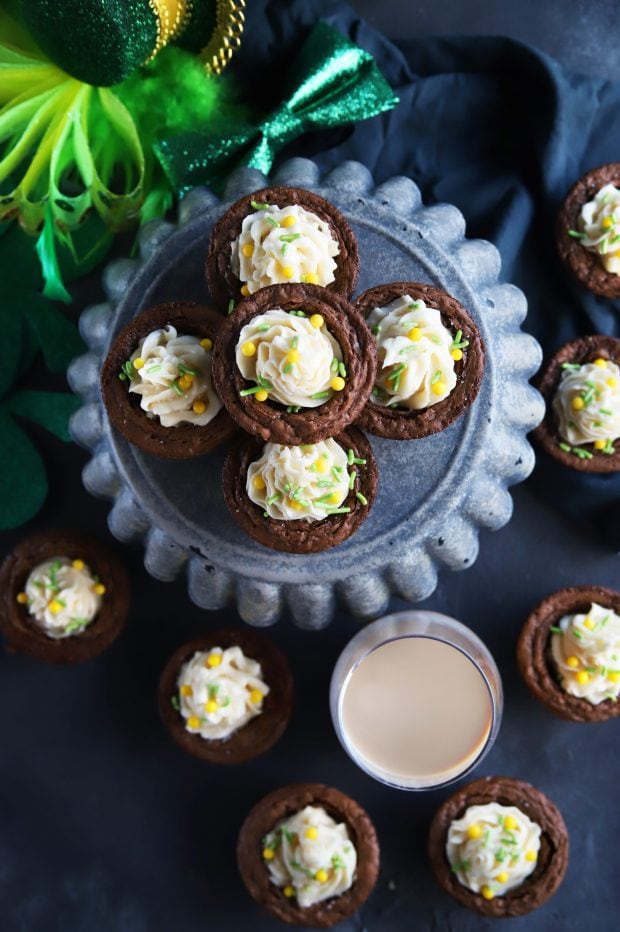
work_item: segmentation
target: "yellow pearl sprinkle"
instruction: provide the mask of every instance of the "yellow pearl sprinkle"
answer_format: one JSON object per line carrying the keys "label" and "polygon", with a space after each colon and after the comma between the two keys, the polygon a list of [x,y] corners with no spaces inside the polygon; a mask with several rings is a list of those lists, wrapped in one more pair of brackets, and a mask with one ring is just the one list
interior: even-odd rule
{"label": "yellow pearl sprinkle", "polygon": [[600,368],[606,368],[607,364],[607,360],[599,357],[600,358],[595,359],[594,361],[594,365]]}
{"label": "yellow pearl sprinkle", "polygon": [[193,381],[193,377],[189,375],[185,374],[179,378],[178,381],[179,386],[185,391],[192,387]]}
{"label": "yellow pearl sprinkle", "polygon": [[455,348],[457,349],[452,349],[450,352],[451,357],[456,361],[460,361],[463,357],[463,353],[461,349]]}
{"label": "yellow pearl sprinkle", "polygon": [[620,673],[615,672],[611,672],[607,674],[607,678],[610,682],[615,683],[616,683],[620,682]]}
{"label": "yellow pearl sprinkle", "polygon": [[327,882],[328,878],[328,872],[324,869],[318,869],[315,874],[315,878],[319,883],[323,883]]}
{"label": "yellow pearl sprinkle", "polygon": [[481,893],[484,899],[489,900],[494,899],[494,893],[491,888],[487,885],[483,885],[481,889]]}
{"label": "yellow pearl sprinkle", "polygon": [[412,329],[408,331],[407,336],[411,341],[416,342],[420,341],[422,337],[422,333],[421,328],[417,327],[412,327]]}
{"label": "yellow pearl sprinkle", "polygon": [[318,284],[319,280],[318,276],[316,273],[310,272],[311,273],[307,273],[305,279],[307,284]]}
{"label": "yellow pearl sprinkle", "polygon": [[213,344],[212,339],[208,338],[204,338],[200,340],[200,346],[204,349],[208,351],[212,350]]}
{"label": "yellow pearl sprinkle", "polygon": [[579,660],[576,656],[572,655],[566,659],[566,663],[569,667],[574,669],[579,667]]}
{"label": "yellow pearl sprinkle", "polygon": [[309,826],[304,833],[306,838],[312,840],[316,840],[318,837],[318,831],[317,827],[313,826]]}
{"label": "yellow pearl sprinkle", "polygon": [[530,862],[533,862],[537,860],[537,852],[536,852],[532,850],[528,850],[525,854],[525,859]]}
{"label": "yellow pearl sprinkle", "polygon": [[606,384],[610,387],[615,388],[617,385],[617,379],[614,377],[610,377],[606,380]]}
{"label": "yellow pearl sprinkle", "polygon": [[583,626],[589,630],[591,630],[595,627],[595,623],[590,617],[586,617],[583,622]]}
{"label": "yellow pearl sprinkle", "polygon": [[242,344],[241,351],[243,356],[248,357],[253,357],[256,353],[256,346],[254,342],[250,341],[246,341],[246,342]]}
{"label": "yellow pearl sprinkle", "polygon": [[477,822],[467,828],[466,834],[469,839],[476,839],[480,837],[482,833],[481,827]]}
{"label": "yellow pearl sprinkle", "polygon": [[192,408],[193,412],[198,415],[202,415],[206,410],[206,406],[204,402],[199,400],[193,401]]}
{"label": "yellow pearl sprinkle", "polygon": [[187,720],[187,726],[191,729],[198,730],[201,724],[200,719],[196,716],[190,716]]}
{"label": "yellow pearl sprinkle", "polygon": [[613,226],[614,222],[612,218],[608,216],[603,219],[601,225],[603,229],[611,229]]}
{"label": "yellow pearl sprinkle", "polygon": [[102,596],[106,593],[106,589],[105,585],[101,583],[97,583],[93,588],[93,592],[97,595]]}
{"label": "yellow pearl sprinkle", "polygon": [[287,228],[295,225],[296,221],[295,216],[291,215],[287,215],[280,220],[280,226]]}
{"label": "yellow pearl sprinkle", "polygon": [[20,604],[24,605],[28,603],[28,597],[26,593],[24,592],[20,592],[16,597],[16,601]]}
{"label": "yellow pearl sprinkle", "polygon": [[341,501],[341,497],[339,493],[335,492],[332,492],[328,500],[328,504],[333,505],[339,505]]}
{"label": "yellow pearl sprinkle", "polygon": [[63,607],[60,602],[56,600],[52,600],[48,605],[48,608],[51,613],[55,615],[61,612]]}
{"label": "yellow pearl sprinkle", "polygon": [[579,684],[584,685],[588,683],[590,679],[589,674],[583,670],[576,673],[575,678]]}
{"label": "yellow pearl sprinkle", "polygon": [[287,499],[287,504],[294,510],[301,510],[303,509],[303,505],[298,501],[294,499],[290,498]]}
{"label": "yellow pearl sprinkle", "polygon": [[254,246],[250,243],[245,243],[242,248],[242,254],[246,257],[252,257],[254,250]]}
{"label": "yellow pearl sprinkle", "polygon": [[321,328],[324,324],[324,319],[322,315],[317,313],[312,315],[309,319],[311,326],[317,329]]}
{"label": "yellow pearl sprinkle", "polygon": [[180,695],[187,697],[193,695],[193,687],[189,684],[182,684],[180,688]]}
{"label": "yellow pearl sprinkle", "polygon": [[254,395],[255,400],[259,402],[265,402],[268,398],[268,391],[264,389],[259,389]]}
{"label": "yellow pearl sprinkle", "polygon": [[252,704],[256,705],[262,702],[263,697],[263,693],[258,689],[252,689],[249,694],[249,699]]}
{"label": "yellow pearl sprinkle", "polygon": [[328,466],[327,461],[322,457],[318,457],[314,464],[314,465],[318,473],[323,473],[327,472]]}
{"label": "yellow pearl sprinkle", "polygon": [[72,566],[76,571],[80,571],[84,570],[85,566],[85,564],[83,560],[79,559],[76,559],[72,561]]}
{"label": "yellow pearl sprinkle", "polygon": [[571,406],[573,410],[582,410],[585,406],[585,402],[583,398],[579,396],[575,396],[571,402]]}
{"label": "yellow pearl sprinkle", "polygon": [[503,884],[507,883],[507,882],[509,878],[509,874],[505,871],[501,871],[495,878],[497,882]]}
{"label": "yellow pearl sprinkle", "polygon": [[[289,885],[288,885],[283,888],[283,893],[285,897],[290,898],[294,896],[295,894],[295,890],[293,886]],[[284,218],[287,219],[289,218]]]}
{"label": "yellow pearl sprinkle", "polygon": [[596,440],[593,445],[594,445],[594,449],[601,450],[605,449],[606,445],[606,441],[602,440]]}
{"label": "yellow pearl sprinkle", "polygon": [[209,654],[205,662],[205,666],[210,668],[214,668],[218,666],[222,663],[222,655],[214,652]]}
{"label": "yellow pearl sprinkle", "polygon": [[262,855],[264,860],[272,860],[274,857],[275,853],[273,849],[266,846],[263,850]]}
{"label": "yellow pearl sprinkle", "polygon": [[248,286],[245,284],[241,286],[240,291],[242,296],[246,297],[250,294]]}
{"label": "yellow pearl sprinkle", "polygon": [[266,483],[262,476],[257,474],[253,478],[253,487],[258,490],[262,490],[266,488]]}
{"label": "yellow pearl sprinkle", "polygon": [[336,376],[331,379],[330,384],[331,389],[338,392],[343,390],[346,384],[344,378]]}
{"label": "yellow pearl sprinkle", "polygon": [[294,271],[293,267],[289,266],[280,266],[281,273],[285,278],[289,279],[293,277]]}
{"label": "yellow pearl sprinkle", "polygon": [[217,711],[218,705],[215,700],[208,700],[204,707],[206,712],[209,714],[213,713]]}
{"label": "yellow pearl sprinkle", "polygon": [[505,829],[510,830],[514,830],[518,827],[518,823],[515,817],[511,816],[512,815],[507,815],[503,821],[503,825]]}
{"label": "yellow pearl sprinkle", "polygon": [[289,363],[294,363],[298,362],[301,357],[300,352],[296,349],[291,349],[286,356],[286,361]]}
{"label": "yellow pearl sprinkle", "polygon": [[140,369],[145,365],[144,360],[140,357],[138,357],[133,360],[133,365],[136,370]]}
{"label": "yellow pearl sprinkle", "polygon": [[616,251],[611,254],[616,258],[620,258],[620,250],[616,250]]}
{"label": "yellow pearl sprinkle", "polygon": [[437,395],[441,395],[445,393],[447,388],[446,383],[440,379],[439,381],[435,382],[431,387],[433,394]]}

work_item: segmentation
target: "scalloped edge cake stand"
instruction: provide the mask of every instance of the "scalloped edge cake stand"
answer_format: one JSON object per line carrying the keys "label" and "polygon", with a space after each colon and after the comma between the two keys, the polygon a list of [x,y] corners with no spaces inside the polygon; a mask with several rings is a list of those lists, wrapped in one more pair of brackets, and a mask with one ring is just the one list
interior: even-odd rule
{"label": "scalloped edge cake stand", "polygon": [[202,187],[192,190],[179,204],[177,225],[157,220],[145,225],[139,233],[139,259],[118,259],[104,269],[103,282],[108,301],[85,309],[80,318],[80,331],[90,351],[72,361],[68,371],[69,385],[84,403],[71,420],[72,436],[93,455],[83,470],[83,483],[91,494],[114,501],[107,520],[112,534],[121,541],[143,540],[147,572],[159,580],[170,581],[186,571],[190,599],[199,606],[214,611],[234,601],[243,620],[255,626],[270,625],[287,609],[298,626],[318,630],[331,620],[340,596],[355,616],[372,619],[386,610],[391,593],[413,602],[427,598],[435,589],[439,564],[455,570],[470,566],[477,556],[479,528],[499,529],[512,515],[512,500],[507,487],[524,480],[534,468],[534,453],[525,436],[541,421],[545,410],[541,396],[527,381],[538,369],[543,354],[536,340],[519,329],[528,309],[524,294],[512,284],[499,284],[500,258],[495,246],[483,240],[465,240],[465,221],[457,207],[442,204],[424,208],[418,187],[408,177],[397,176],[375,187],[371,173],[359,162],[344,162],[321,179],[316,163],[300,158],[285,161],[270,182],[311,188],[341,208],[353,220],[371,215],[390,230],[398,219],[398,236],[425,248],[446,277],[457,279],[486,341],[493,372],[484,376],[493,400],[479,398],[473,406],[486,404],[484,422],[484,456],[478,456],[467,480],[453,488],[444,513],[426,523],[422,540],[411,526],[411,534],[399,534],[379,559],[373,554],[320,582],[305,573],[280,571],[282,555],[274,555],[274,571],[253,579],[234,558],[234,547],[222,545],[222,553],[206,559],[199,549],[179,541],[148,504],[135,498],[99,395],[99,371],[118,318],[117,311],[141,268],[164,248],[171,235],[198,222],[210,210],[216,218],[230,201],[270,183],[264,174],[245,167],[230,175],[222,205],[215,195]]}

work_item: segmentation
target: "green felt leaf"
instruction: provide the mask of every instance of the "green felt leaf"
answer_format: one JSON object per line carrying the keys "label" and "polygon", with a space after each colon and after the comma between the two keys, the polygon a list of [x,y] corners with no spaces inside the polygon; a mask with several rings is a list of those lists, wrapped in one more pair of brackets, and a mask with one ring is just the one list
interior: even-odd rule
{"label": "green felt leaf", "polygon": [[[4,395],[16,378],[22,361],[22,342],[23,322],[20,313],[12,313],[9,308],[0,311],[0,316],[2,328],[2,338],[0,342],[0,398]],[[4,303],[5,297],[0,300]],[[2,247],[0,244],[0,252]]]}
{"label": "green felt leaf", "polygon": [[42,459],[30,440],[23,431],[15,422],[4,406],[0,405],[0,448],[2,452],[2,480],[0,484],[0,529],[7,529],[17,527],[30,519],[37,513],[44,501],[47,493],[47,479]]}
{"label": "green felt leaf", "polygon": [[26,316],[34,331],[48,367],[54,372],[63,372],[74,357],[86,350],[84,344],[75,325],[60,311],[54,305],[37,295],[33,299],[27,311]]}
{"label": "green felt leaf", "polygon": [[48,430],[62,441],[71,442],[71,436],[69,430],[69,420],[71,416],[80,406],[80,402],[77,397],[68,393],[30,390],[17,390],[12,392],[6,397],[5,404],[7,409],[14,414],[31,420]]}

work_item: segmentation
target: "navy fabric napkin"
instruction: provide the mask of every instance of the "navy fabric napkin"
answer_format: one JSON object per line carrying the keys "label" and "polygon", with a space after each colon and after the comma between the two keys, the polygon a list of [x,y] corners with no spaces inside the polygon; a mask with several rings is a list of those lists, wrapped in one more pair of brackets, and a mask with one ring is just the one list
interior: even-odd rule
{"label": "navy fabric napkin", "polygon": [[[246,74],[258,105],[276,105],[287,67],[307,32],[320,16],[372,53],[383,73],[400,96],[400,105],[391,112],[358,124],[355,128],[307,136],[286,149],[279,159],[299,154],[314,158],[325,171],[345,159],[356,159],[368,166],[378,183],[396,174],[408,175],[419,185],[426,203],[449,202],[459,207],[467,221],[467,236],[488,239],[496,245],[502,256],[502,279],[514,283],[524,290],[530,306],[525,326],[541,343],[546,356],[576,335],[601,333],[619,336],[620,303],[594,297],[573,282],[555,254],[554,238],[555,215],[564,196],[579,175],[605,162],[620,161],[620,85],[603,79],[571,73],[543,52],[508,38],[440,38],[408,41],[395,45],[359,20],[346,4],[320,0],[255,0],[248,6],[248,22],[238,68],[242,80]],[[583,520],[615,548],[620,550],[620,474],[608,476],[581,474],[560,465],[537,451],[537,466],[532,481],[539,493],[575,518]]]}

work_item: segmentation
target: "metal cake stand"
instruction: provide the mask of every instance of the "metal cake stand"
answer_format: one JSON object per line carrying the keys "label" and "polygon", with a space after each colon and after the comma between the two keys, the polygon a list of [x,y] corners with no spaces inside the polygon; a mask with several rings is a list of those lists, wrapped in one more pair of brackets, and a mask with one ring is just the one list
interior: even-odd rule
{"label": "metal cake stand", "polygon": [[[508,487],[526,478],[534,467],[534,453],[525,436],[541,421],[545,409],[541,397],[526,381],[540,366],[541,350],[535,339],[519,330],[527,309],[525,297],[515,286],[499,283],[500,256],[489,242],[465,239],[465,218],[451,205],[423,206],[418,188],[408,177],[395,177],[377,186],[363,164],[347,161],[321,179],[315,162],[292,158],[269,179],[254,169],[241,169],[230,176],[223,202],[207,189],[194,189],[180,204],[177,224],[154,220],[140,230],[138,259],[117,259],[104,270],[103,281],[108,300],[82,312],[79,328],[90,351],[72,361],[68,374],[70,385],[84,402],[70,423],[73,438],[93,454],[82,475],[87,491],[113,501],[108,520],[111,533],[121,541],[144,541],[146,569],[158,580],[171,580],[186,572],[190,598],[200,607],[214,610],[236,601],[239,613],[250,625],[270,625],[287,609],[298,626],[317,630],[329,622],[340,598],[357,617],[372,618],[385,610],[392,592],[414,603],[427,597],[435,590],[438,568],[465,569],[478,555],[478,528],[498,529],[508,522],[513,509]],[[223,449],[193,460],[167,461],[142,453],[111,428],[99,394],[99,372],[112,338],[134,315],[154,303],[173,299],[208,300],[203,266],[211,227],[231,202],[269,183],[306,187],[322,195],[344,212],[358,238],[361,259],[360,292],[380,283],[400,280],[425,281],[447,290],[469,310],[481,331],[487,351],[484,381],[475,404],[444,432],[427,438],[403,443],[371,438],[379,469],[379,490],[373,510],[358,532],[339,547],[318,554],[294,555],[268,550],[245,536],[228,514],[221,487]]]}

